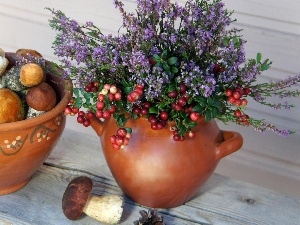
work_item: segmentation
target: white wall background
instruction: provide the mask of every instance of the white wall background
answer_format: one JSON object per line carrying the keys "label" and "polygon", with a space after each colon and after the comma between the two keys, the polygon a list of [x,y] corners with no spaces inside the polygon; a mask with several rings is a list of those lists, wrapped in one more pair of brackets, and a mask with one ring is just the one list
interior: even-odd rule
{"label": "white wall background", "polygon": [[[244,146],[240,151],[223,159],[217,168],[216,172],[235,178],[261,185],[287,194],[300,196],[300,116],[300,97],[291,101],[296,105],[296,109],[289,111],[275,111],[255,105],[249,105],[249,115],[263,117],[275,124],[288,129],[294,130],[298,133],[287,138],[281,138],[274,134],[261,134],[246,128],[234,125],[225,126],[220,124],[221,129],[232,130],[238,130],[244,137]],[[223,0],[229,9],[235,10],[234,17],[239,20],[234,26],[244,29],[243,33],[248,42],[246,46],[248,59],[255,57],[257,52],[262,52],[264,57],[269,58],[274,62],[272,68],[261,79],[267,81],[273,78],[283,78],[300,72],[300,1],[290,0],[281,1],[277,0]],[[116,33],[121,23],[118,11],[114,9],[113,0],[91,0],[87,1],[63,0],[32,0],[28,1],[20,0],[6,1],[0,0],[0,47],[6,51],[15,51],[20,48],[29,48],[37,50],[50,60],[57,61],[57,59],[53,54],[51,47],[55,34],[48,25],[48,20],[51,16],[49,11],[43,8],[48,7],[62,10],[69,16],[81,22],[92,21],[106,33]],[[67,128],[76,129],[94,136],[92,129],[84,128],[75,123],[75,118],[68,118]],[[135,0],[123,0],[129,10],[135,7]],[[184,0],[178,0],[178,2],[184,3]]]}

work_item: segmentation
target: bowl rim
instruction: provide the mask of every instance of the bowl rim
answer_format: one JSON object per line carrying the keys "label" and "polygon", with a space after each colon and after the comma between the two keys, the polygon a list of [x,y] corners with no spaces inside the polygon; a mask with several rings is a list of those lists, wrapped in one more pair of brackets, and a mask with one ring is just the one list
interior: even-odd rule
{"label": "bowl rim", "polygon": [[54,108],[48,111],[43,114],[36,117],[22,120],[14,122],[4,123],[0,124],[0,134],[3,132],[7,132],[16,130],[25,129],[30,127],[35,126],[44,122],[50,120],[55,116],[60,115],[58,114],[63,113],[64,108],[67,106],[73,94],[73,84],[71,80],[69,79],[64,79],[64,78],[57,75],[58,74],[51,73],[51,75],[55,76],[61,79],[64,82],[60,85],[63,85],[64,87],[61,99]]}

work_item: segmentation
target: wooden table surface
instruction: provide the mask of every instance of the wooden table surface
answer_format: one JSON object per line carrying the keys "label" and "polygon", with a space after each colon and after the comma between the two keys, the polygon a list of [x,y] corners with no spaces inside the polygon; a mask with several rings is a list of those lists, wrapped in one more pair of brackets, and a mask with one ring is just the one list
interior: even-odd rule
{"label": "wooden table surface", "polygon": [[[70,221],[64,215],[61,208],[61,201],[64,191],[70,180],[77,176],[84,175],[89,176],[93,181],[93,195],[118,194],[123,195],[112,176],[107,166],[103,156],[98,138],[94,136],[84,136],[80,133],[66,128],[59,142],[44,164],[33,176],[30,182],[23,188],[17,192],[6,195],[0,197],[0,225],[62,225],[77,224],[84,225],[103,224],[84,215],[78,221]],[[231,179],[214,173],[205,186],[201,188],[195,198],[182,206],[170,209],[158,209],[158,213],[162,215],[167,225],[183,225],[194,224],[209,225],[213,224],[246,225],[250,224],[265,225],[300,225],[300,199],[283,195],[276,192],[247,183]],[[125,196],[125,204],[121,224],[130,225],[140,217],[139,210],[149,210],[133,202]]]}

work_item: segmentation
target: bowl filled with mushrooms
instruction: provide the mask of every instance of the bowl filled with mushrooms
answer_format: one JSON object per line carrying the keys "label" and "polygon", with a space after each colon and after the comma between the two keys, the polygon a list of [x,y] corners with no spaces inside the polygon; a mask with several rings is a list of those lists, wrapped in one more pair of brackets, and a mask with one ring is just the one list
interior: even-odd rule
{"label": "bowl filled with mushrooms", "polygon": [[20,49],[13,53],[6,53],[0,48],[0,195],[7,194],[18,190],[27,184],[35,171],[42,165],[58,141],[64,129],[66,121],[64,110],[72,97],[73,89],[72,81],[63,78],[63,71],[51,62],[44,59],[40,53],[34,50],[26,49]]}

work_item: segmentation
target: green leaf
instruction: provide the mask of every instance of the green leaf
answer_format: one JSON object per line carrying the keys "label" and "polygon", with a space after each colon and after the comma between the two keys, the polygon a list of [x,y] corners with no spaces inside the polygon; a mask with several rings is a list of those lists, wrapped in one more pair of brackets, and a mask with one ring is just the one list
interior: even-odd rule
{"label": "green leaf", "polygon": [[158,108],[156,107],[150,107],[149,109],[149,113],[152,114],[158,114]]}
{"label": "green leaf", "polygon": [[178,59],[177,57],[172,57],[167,60],[169,61],[167,61],[170,66],[171,66],[177,63]]}
{"label": "green leaf", "polygon": [[133,91],[133,87],[127,86],[129,87],[124,87],[124,89],[123,89],[125,93],[125,94],[129,94]]}
{"label": "green leaf", "polygon": [[162,65],[164,70],[167,72],[170,72],[170,67],[167,63],[163,63],[163,65]]}
{"label": "green leaf", "polygon": [[164,50],[161,55],[162,60],[163,59],[166,59],[168,54],[168,51],[166,50]]}
{"label": "green leaf", "polygon": [[174,74],[178,73],[178,69],[176,67],[172,66],[171,69],[171,73]]}
{"label": "green leaf", "polygon": [[161,58],[156,54],[153,55],[153,60],[158,63],[159,62],[161,61]]}
{"label": "green leaf", "polygon": [[196,105],[193,109],[193,111],[200,113],[202,113],[205,109],[206,108],[200,105]]}
{"label": "green leaf", "polygon": [[208,100],[204,97],[202,96],[197,96],[197,98],[196,96],[194,100],[200,104],[202,106],[206,106],[207,102],[206,100]]}
{"label": "green leaf", "polygon": [[260,63],[262,58],[262,54],[261,53],[257,53],[256,59],[256,63]]}
{"label": "green leaf", "polygon": [[226,46],[228,46],[230,41],[230,38],[229,37],[225,37],[223,41],[223,45]]}

